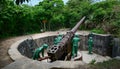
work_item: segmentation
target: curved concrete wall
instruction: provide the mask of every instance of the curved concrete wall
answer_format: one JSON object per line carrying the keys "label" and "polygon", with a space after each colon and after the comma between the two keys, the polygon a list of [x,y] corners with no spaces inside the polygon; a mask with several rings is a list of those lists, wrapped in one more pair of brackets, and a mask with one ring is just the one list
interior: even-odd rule
{"label": "curved concrete wall", "polygon": [[[45,32],[45,33],[40,33],[40,34],[33,34],[33,35],[28,35],[28,36],[26,36],[22,39],[18,41],[17,41],[13,44],[10,46],[10,49],[8,50],[8,53],[10,56],[12,60],[19,60],[19,59],[28,59],[27,57],[31,58],[33,51],[30,50],[33,50],[38,47],[36,43],[35,44],[33,40],[31,40],[31,36],[36,41],[36,39],[39,39],[40,38],[48,37],[48,36],[56,36],[57,35],[57,32]],[[26,57],[26,56],[28,56]]]}
{"label": "curved concrete wall", "polygon": [[[54,40],[56,36],[55,35],[53,36],[48,36],[36,39],[35,40],[29,39],[24,40],[23,42],[19,44],[18,49],[21,54],[30,58],[32,58],[33,52],[36,48],[40,47],[41,45],[45,43],[49,45],[49,46],[53,45]],[[93,34],[94,35],[93,38],[94,43],[93,41],[94,44],[93,46],[93,50],[96,54],[97,53],[101,55],[105,55],[106,57],[106,55],[111,56],[112,54],[112,46],[110,46],[111,39],[110,41],[111,36],[109,35],[105,35]],[[88,35],[83,35],[79,34],[79,36],[81,40],[79,44],[79,49],[82,50],[88,50]]]}
{"label": "curved concrete wall", "polygon": [[44,37],[33,40],[31,39],[27,39],[23,41],[23,42],[19,44],[18,49],[18,50],[21,54],[26,56],[30,58],[32,58],[33,52],[36,48],[40,47],[41,45],[45,43],[49,45],[49,46],[53,45],[54,39],[56,36],[46,36],[48,37]]}

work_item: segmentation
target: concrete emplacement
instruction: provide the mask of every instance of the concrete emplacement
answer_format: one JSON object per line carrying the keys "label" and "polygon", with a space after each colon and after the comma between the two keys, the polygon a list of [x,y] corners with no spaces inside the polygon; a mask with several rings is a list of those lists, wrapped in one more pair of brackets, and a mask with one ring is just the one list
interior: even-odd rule
{"label": "concrete emplacement", "polygon": [[[36,60],[30,59],[32,58],[32,54],[31,54],[32,52],[30,50],[31,47],[30,47],[32,43],[30,45],[30,41],[28,41],[29,37],[18,41],[11,46],[8,52],[10,56],[15,62],[14,62],[7,66],[2,69],[43,69],[58,68],[76,68],[81,65],[84,65],[90,63],[94,60],[96,60],[96,62],[94,63],[101,62],[111,59],[109,56],[105,56],[99,55],[95,53],[94,53],[91,55],[89,55],[87,50],[88,46],[87,48],[87,43],[89,32],[83,31],[79,31],[75,33],[79,34],[80,39],[81,39],[79,48],[79,52],[82,57],[82,61],[62,61],[58,60],[51,63],[52,62],[48,62],[49,60],[38,61]],[[58,35],[58,32],[47,32],[43,33],[32,35],[32,39],[33,38],[37,45],[37,46],[33,44],[35,49],[36,48],[38,48],[36,47],[43,45],[41,44],[46,43],[50,46],[53,45],[54,38]],[[64,34],[66,34],[66,31],[59,31],[59,33]],[[46,55],[47,55],[46,51],[45,54]]]}

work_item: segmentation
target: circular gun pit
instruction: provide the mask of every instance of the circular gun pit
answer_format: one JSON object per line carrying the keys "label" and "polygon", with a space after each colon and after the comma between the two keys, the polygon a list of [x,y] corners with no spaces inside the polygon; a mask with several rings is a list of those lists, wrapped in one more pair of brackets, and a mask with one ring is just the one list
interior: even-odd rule
{"label": "circular gun pit", "polygon": [[[81,38],[81,40],[78,53],[79,53],[79,56],[75,58],[76,60],[77,58],[82,56],[82,60],[78,61],[73,61],[75,59],[72,59],[69,61],[57,60],[51,63],[49,62],[50,60],[37,61],[32,59],[33,51],[31,50],[34,50],[40,46],[44,43],[48,44],[50,46],[54,44],[53,41],[54,43],[54,39],[58,34],[55,32],[46,32],[41,34],[36,34],[32,36],[34,41],[35,43],[36,41],[36,44],[32,43],[32,40],[27,38],[23,39],[18,41],[12,45],[8,52],[10,56],[14,61],[15,59],[15,62],[19,62],[16,60],[22,60],[32,62],[33,65],[41,64],[40,67],[43,63],[45,66],[43,67],[50,68],[55,68],[53,67],[58,68],[75,68],[80,65],[88,64],[89,63],[93,60],[96,60],[96,62],[100,62],[105,61],[110,59],[111,58],[107,56],[103,56],[96,54],[95,51],[92,55],[88,54],[88,51],[86,51],[87,45],[86,47],[87,38],[89,33],[85,33],[77,32],[78,33],[80,38]],[[60,47],[55,47],[53,50],[53,51],[57,49],[58,48]],[[47,56],[47,52],[46,51],[44,52],[45,56]],[[64,34],[67,32],[61,32]],[[28,64],[29,66],[29,63]]]}

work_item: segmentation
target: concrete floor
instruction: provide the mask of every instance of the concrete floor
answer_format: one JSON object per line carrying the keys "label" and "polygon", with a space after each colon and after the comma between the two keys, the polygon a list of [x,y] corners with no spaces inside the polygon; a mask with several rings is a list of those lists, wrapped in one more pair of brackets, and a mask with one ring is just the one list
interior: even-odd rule
{"label": "concrete floor", "polygon": [[[82,62],[86,64],[88,64],[95,60],[95,63],[100,62],[106,61],[112,58],[108,57],[109,56],[102,56],[98,54],[94,53],[92,54],[88,54],[88,51],[78,51],[78,56],[73,59],[70,60],[73,61],[73,60],[82,56]],[[50,60],[48,58],[47,60],[43,60],[42,62],[49,62]],[[45,56],[47,56],[47,53],[45,53]]]}
{"label": "concrete floor", "polygon": [[90,63],[94,60],[96,60],[96,62],[94,63],[106,61],[112,58],[108,57],[109,56],[102,56],[94,53],[92,54],[88,54],[88,51],[80,51],[77,53],[81,53],[82,57],[83,57],[83,61],[57,61],[50,63],[51,62],[47,62],[47,60],[42,61],[38,61],[30,59],[26,58],[28,59],[22,59],[18,60],[3,68],[4,69],[43,69],[58,68],[75,68],[81,65],[84,65]]}

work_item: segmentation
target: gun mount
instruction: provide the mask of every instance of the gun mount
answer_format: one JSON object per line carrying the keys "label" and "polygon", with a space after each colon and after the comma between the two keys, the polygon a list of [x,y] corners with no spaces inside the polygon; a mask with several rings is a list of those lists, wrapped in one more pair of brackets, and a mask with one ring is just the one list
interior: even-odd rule
{"label": "gun mount", "polygon": [[64,35],[61,41],[59,41],[61,42],[56,45],[54,45],[49,48],[47,54],[48,52],[48,56],[50,56],[51,61],[60,60],[65,60],[65,57],[70,53],[71,53],[72,48],[71,43],[71,41],[75,33],[79,27],[81,23],[83,23],[85,19],[85,15],[76,25],[73,29],[66,33],[66,35]]}

